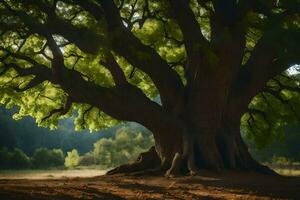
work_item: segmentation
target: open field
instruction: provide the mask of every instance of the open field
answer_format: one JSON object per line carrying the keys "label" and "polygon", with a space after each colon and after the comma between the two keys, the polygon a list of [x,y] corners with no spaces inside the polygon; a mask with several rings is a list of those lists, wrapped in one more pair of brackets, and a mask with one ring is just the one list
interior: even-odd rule
{"label": "open field", "polygon": [[0,171],[0,179],[54,179],[65,178],[84,177],[92,177],[97,176],[104,175],[106,171],[102,170],[92,169],[75,169],[73,170],[4,170]]}
{"label": "open field", "polygon": [[[65,178],[86,177],[91,177],[100,176],[105,174],[107,170],[101,170],[94,168],[79,168],[81,169],[63,170],[65,169],[59,170],[60,169],[46,170],[0,170],[0,180],[3,179],[52,179]],[[274,170],[281,175],[286,176],[300,176],[300,169],[296,169],[293,167],[272,167],[273,171]]]}
{"label": "open field", "polygon": [[273,170],[274,170],[279,174],[286,176],[300,176],[300,169],[296,169],[280,168],[273,168]]}
{"label": "open field", "polygon": [[89,175],[89,173],[81,172],[71,177],[67,177],[57,178],[53,177],[39,180],[35,179],[0,179],[0,200],[19,200],[51,199],[60,200],[75,199],[79,200],[92,199],[130,199],[134,200],[139,199],[176,199],[180,200],[191,199],[250,199],[300,199],[300,177],[267,176],[250,173],[226,172],[219,174],[212,174],[211,172],[201,171],[201,175],[192,177],[188,176],[168,179],[164,177],[151,177],[145,176],[141,177],[120,175],[116,176],[100,176],[85,178],[78,175]]}

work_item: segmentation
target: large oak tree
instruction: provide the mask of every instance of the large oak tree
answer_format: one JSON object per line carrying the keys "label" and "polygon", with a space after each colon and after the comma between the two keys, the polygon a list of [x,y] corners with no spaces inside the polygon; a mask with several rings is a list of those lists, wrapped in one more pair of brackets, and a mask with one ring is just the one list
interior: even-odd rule
{"label": "large oak tree", "polygon": [[[28,115],[35,117],[40,125],[54,125],[60,116],[69,116],[77,113],[76,125],[80,128],[97,129],[115,123],[113,119],[138,122],[153,132],[156,147],[142,154],[135,163],[119,167],[110,173],[150,170],[164,172],[168,175],[187,173],[196,174],[201,167],[216,170],[229,169],[248,169],[270,174],[272,171],[253,160],[242,139],[240,129],[242,115],[249,126],[259,119],[268,122],[265,114],[260,102],[265,102],[267,108],[272,106],[267,99],[275,98],[296,114],[298,112],[284,95],[299,92],[299,84],[286,69],[300,62],[300,24],[299,20],[300,0],[129,0],[0,0],[0,32],[1,102],[8,107],[18,105],[21,109],[16,118]],[[250,101],[259,94],[260,98],[251,106]],[[152,100],[159,95],[161,104]]]}

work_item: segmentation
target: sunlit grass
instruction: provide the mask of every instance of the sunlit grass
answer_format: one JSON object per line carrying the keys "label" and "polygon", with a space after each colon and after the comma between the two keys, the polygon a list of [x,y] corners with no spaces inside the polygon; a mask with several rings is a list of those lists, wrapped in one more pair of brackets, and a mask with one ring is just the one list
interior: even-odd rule
{"label": "sunlit grass", "polygon": [[263,164],[268,166],[279,174],[281,175],[288,176],[300,176],[300,162],[298,161],[294,161],[282,156],[278,156],[280,157],[273,157],[271,162],[265,163],[263,163]]}
{"label": "sunlit grass", "polygon": [[90,177],[99,176],[105,174],[106,172],[105,170],[93,169],[80,169],[60,170],[55,169],[51,170],[0,170],[0,179],[53,179],[62,178],[83,177]]}
{"label": "sunlit grass", "polygon": [[272,169],[275,170],[278,174],[286,176],[300,176],[300,169],[291,169],[285,168],[287,169],[283,168],[276,168]]}

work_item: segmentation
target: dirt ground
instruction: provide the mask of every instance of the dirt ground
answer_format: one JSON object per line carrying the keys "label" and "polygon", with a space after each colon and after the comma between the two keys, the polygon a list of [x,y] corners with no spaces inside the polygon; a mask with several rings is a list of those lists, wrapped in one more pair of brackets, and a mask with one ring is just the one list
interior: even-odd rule
{"label": "dirt ground", "polygon": [[216,175],[209,172],[203,171],[201,176],[169,178],[148,176],[139,177],[135,176],[116,175],[112,176],[99,176],[88,178],[78,177],[51,179],[0,179],[0,200],[30,200],[41,199],[61,200],[78,199],[82,200],[95,199],[107,199],[112,200],[117,199],[130,199],[134,200],[143,199],[174,199],[178,200],[201,199],[241,199],[245,200],[250,199],[300,199],[300,177],[279,177],[261,175],[250,173],[246,173],[228,172]]}

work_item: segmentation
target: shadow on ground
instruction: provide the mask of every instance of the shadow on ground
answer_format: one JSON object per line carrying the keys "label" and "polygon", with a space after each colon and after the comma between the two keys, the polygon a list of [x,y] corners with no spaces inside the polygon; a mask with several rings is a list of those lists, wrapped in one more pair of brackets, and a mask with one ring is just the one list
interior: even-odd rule
{"label": "shadow on ground", "polygon": [[81,199],[107,199],[111,200],[128,199],[176,199],[180,200],[193,199],[260,199],[300,199],[300,177],[293,177],[267,176],[250,173],[227,172],[220,174],[213,174],[209,172],[202,171],[200,176],[188,177],[180,177],[168,179],[163,177],[143,176],[143,177],[119,175],[109,176],[101,176],[90,178],[66,178],[51,180],[0,180],[0,199],[10,200],[53,199],[58,200]]}

